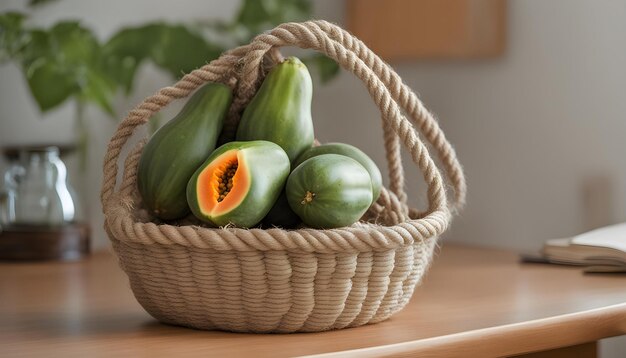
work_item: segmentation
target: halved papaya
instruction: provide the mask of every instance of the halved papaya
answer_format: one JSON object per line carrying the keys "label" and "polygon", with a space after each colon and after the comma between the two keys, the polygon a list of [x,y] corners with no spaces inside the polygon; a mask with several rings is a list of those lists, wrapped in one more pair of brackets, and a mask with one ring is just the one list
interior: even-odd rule
{"label": "halved papaya", "polygon": [[290,171],[289,158],[281,147],[269,141],[251,141],[249,142],[232,142],[225,144],[214,151],[204,163],[192,176],[187,186],[187,200],[192,213],[202,221],[219,226],[232,225],[246,228],[254,226],[259,223],[275,203],[283,188]]}

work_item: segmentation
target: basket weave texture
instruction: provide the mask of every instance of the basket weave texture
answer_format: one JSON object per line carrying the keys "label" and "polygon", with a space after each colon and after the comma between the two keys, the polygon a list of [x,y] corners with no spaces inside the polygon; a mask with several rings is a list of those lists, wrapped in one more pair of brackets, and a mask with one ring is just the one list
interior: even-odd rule
{"label": "basket weave texture", "polygon": [[[104,225],[137,300],[149,313],[161,322],[203,329],[215,329],[243,332],[310,332],[351,327],[385,320],[407,304],[431,261],[437,238],[448,226],[452,212],[461,207],[465,197],[465,180],[454,151],[432,115],[393,70],[360,41],[341,28],[325,21],[311,21],[300,23],[286,23],[256,37],[250,44],[230,50],[214,61],[186,75],[173,86],[164,88],[138,105],[119,125],[110,142],[104,162],[104,178],[101,197],[105,219]],[[293,230],[272,229],[206,228],[189,219],[172,224],[157,223],[143,208],[136,186],[137,166],[145,138],[126,157],[123,176],[118,184],[118,163],[121,151],[138,126],[145,124],[149,118],[175,99],[185,98],[205,82],[222,82],[234,90],[234,98],[224,130],[226,138],[234,133],[241,111],[254,95],[267,71],[280,56],[276,49],[283,46],[294,46],[323,52],[362,81],[381,112],[389,173],[389,186],[360,222],[348,227],[326,230],[303,229]],[[428,209],[420,211],[408,207],[401,156],[401,145],[405,146],[413,162],[422,172],[427,188]],[[437,155],[447,182],[431,157],[421,135]],[[446,187],[452,188],[453,199],[448,201]]]}

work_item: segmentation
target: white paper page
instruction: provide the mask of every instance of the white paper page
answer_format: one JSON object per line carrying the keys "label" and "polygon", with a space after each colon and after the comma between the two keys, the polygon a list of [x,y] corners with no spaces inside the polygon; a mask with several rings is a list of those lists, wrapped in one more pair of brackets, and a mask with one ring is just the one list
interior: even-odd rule
{"label": "white paper page", "polygon": [[604,227],[581,234],[574,237],[571,242],[575,244],[605,247],[620,250],[626,252],[626,223]]}

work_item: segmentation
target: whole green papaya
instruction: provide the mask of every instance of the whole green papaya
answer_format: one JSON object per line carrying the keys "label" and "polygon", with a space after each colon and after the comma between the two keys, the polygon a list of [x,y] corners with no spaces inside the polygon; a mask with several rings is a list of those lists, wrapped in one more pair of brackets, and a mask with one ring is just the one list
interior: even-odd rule
{"label": "whole green papaya", "polygon": [[287,198],[286,192],[283,190],[279,197],[274,205],[265,217],[262,222],[265,228],[280,227],[286,229],[292,229],[302,222],[302,221],[289,205]]}
{"label": "whole green papaya", "polygon": [[380,194],[382,186],[382,176],[379,169],[373,160],[358,148],[345,143],[329,143],[318,146],[309,148],[299,156],[293,166],[294,168],[306,160],[313,157],[324,154],[336,154],[348,156],[360,163],[370,174],[372,184],[373,202],[377,200]]}
{"label": "whole green papaya", "polygon": [[314,140],[314,132],[311,114],[312,88],[311,77],[305,65],[298,58],[290,57],[283,62],[275,66],[267,75],[257,93],[245,109],[237,129],[236,140],[240,141],[259,140],[265,140],[273,142],[282,147],[292,162],[305,150],[311,146]]}
{"label": "whole green papaya", "polygon": [[138,168],[138,188],[146,207],[152,215],[164,220],[170,220],[184,217],[190,212],[186,199],[186,187],[189,180],[195,171],[215,148],[217,138],[221,131],[226,114],[232,99],[232,94],[230,88],[222,84],[210,83],[199,89],[187,102],[181,111],[172,119],[155,133],[143,149]]}
{"label": "whole green papaya", "polygon": [[323,154],[306,160],[292,171],[288,178],[286,186],[286,193],[289,205],[305,224],[313,228],[326,229],[351,225],[360,219],[370,206],[372,202],[372,187],[370,175],[364,167],[355,160],[347,156],[335,154]]}

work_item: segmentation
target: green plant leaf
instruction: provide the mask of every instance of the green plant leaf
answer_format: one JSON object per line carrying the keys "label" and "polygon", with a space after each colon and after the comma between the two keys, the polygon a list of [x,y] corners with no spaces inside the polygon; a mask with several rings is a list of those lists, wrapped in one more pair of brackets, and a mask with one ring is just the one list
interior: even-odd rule
{"label": "green plant leaf", "polygon": [[33,7],[43,5],[54,2],[59,1],[57,0],[29,0],[28,5],[28,6]]}
{"label": "green plant leaf", "polygon": [[322,83],[327,83],[335,77],[339,73],[340,69],[339,65],[333,60],[322,54],[317,53],[310,57],[302,59],[306,65],[311,67],[315,67]]}
{"label": "green plant leaf", "polygon": [[156,23],[138,27],[124,28],[113,35],[103,46],[103,53],[108,56],[125,57],[132,57],[141,60],[150,56],[155,43],[159,42],[164,25]]}
{"label": "green plant leaf", "polygon": [[82,101],[94,103],[110,114],[114,115],[111,100],[115,90],[115,83],[104,74],[100,45],[91,31],[74,21],[64,21],[56,24],[48,31],[38,29],[31,31],[28,36],[28,42],[23,51],[23,59],[22,63],[28,83],[34,98],[42,111],[46,111],[59,105],[72,96],[79,96]]}
{"label": "green plant leaf", "polygon": [[16,58],[19,54],[21,49],[24,45],[26,40],[26,33],[23,27],[23,23],[26,17],[24,14],[16,12],[8,12],[0,15],[0,62],[2,62]]}
{"label": "green plant leaf", "polygon": [[64,68],[53,62],[47,62],[44,58],[42,60],[34,64],[29,71],[27,75],[27,82],[31,92],[40,109],[46,111],[62,103],[77,91],[78,87],[72,76],[66,72]]}
{"label": "green plant leaf", "polygon": [[244,0],[237,16],[236,22],[245,26],[250,29],[254,29],[269,23],[272,16],[271,15],[266,4],[268,2],[264,0]]}
{"label": "green plant leaf", "polygon": [[121,58],[117,57],[104,57],[104,66],[107,77],[122,87],[127,95],[131,92],[135,75],[139,64],[135,58],[131,57],[125,57]]}
{"label": "green plant leaf", "polygon": [[312,6],[310,0],[265,0],[272,8],[274,25],[284,22],[309,20],[312,12]]}
{"label": "green plant leaf", "polygon": [[161,30],[161,26],[157,24],[149,24],[151,25],[123,29],[118,32],[103,45],[102,50],[106,72],[110,77],[124,88],[127,94],[131,91],[136,71],[142,61],[150,56],[156,43],[160,37]]}
{"label": "green plant leaf", "polygon": [[85,75],[85,82],[82,84],[80,96],[83,101],[91,102],[99,106],[100,108],[113,117],[116,115],[112,105],[112,100],[115,89],[115,84],[103,74],[93,69],[89,69]]}
{"label": "green plant leaf", "polygon": [[181,25],[170,25],[162,23],[155,23],[139,27],[124,29],[114,35],[103,47],[103,52],[106,63],[107,73],[111,75],[114,80],[125,88],[127,93],[131,90],[136,71],[141,62],[148,59],[177,78],[190,71],[201,66],[218,57],[223,49],[206,41],[202,36]]}
{"label": "green plant leaf", "polygon": [[187,73],[211,61],[219,56],[223,49],[221,49],[209,44],[200,36],[192,32],[184,26],[166,26],[162,28],[160,43],[152,49],[152,60],[159,66],[167,70],[176,78],[180,78],[185,73]]}
{"label": "green plant leaf", "polygon": [[54,57],[50,45],[50,38],[49,33],[43,30],[36,29],[28,31],[25,44],[21,51],[21,59],[23,68],[26,72],[30,71],[30,68],[33,63],[40,61],[40,59]]}
{"label": "green plant leaf", "polygon": [[244,0],[236,18],[236,22],[245,25],[252,29],[257,29],[261,26],[276,25],[283,22],[292,21],[301,21],[306,19],[310,16],[311,10],[311,3],[307,0]]}
{"label": "green plant leaf", "polygon": [[58,59],[56,60],[66,66],[87,65],[92,65],[99,59],[100,47],[97,40],[91,31],[80,26],[79,22],[69,21],[67,22],[61,22],[55,25],[50,31],[50,45],[55,57]]}
{"label": "green plant leaf", "polygon": [[244,0],[236,17],[235,23],[240,24],[248,29],[248,36],[246,42],[254,36],[279,24],[284,22],[305,20],[309,18],[311,11],[311,4],[309,0]]}

